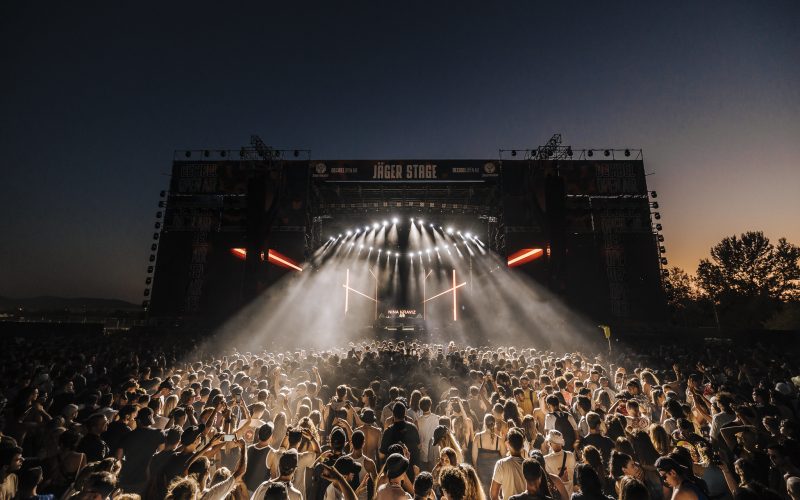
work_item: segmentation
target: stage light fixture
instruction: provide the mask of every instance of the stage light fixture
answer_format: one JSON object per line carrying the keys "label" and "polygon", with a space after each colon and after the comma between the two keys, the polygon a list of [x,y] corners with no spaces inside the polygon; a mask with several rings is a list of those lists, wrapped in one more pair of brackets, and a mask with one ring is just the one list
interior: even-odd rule
{"label": "stage light fixture", "polygon": [[431,249],[426,249],[426,253],[430,253],[431,251]]}
{"label": "stage light fixture", "polygon": [[517,155],[517,151],[512,149],[511,154],[512,157],[516,157]]}
{"label": "stage light fixture", "polygon": [[399,220],[397,217],[393,217],[392,219],[392,223],[395,224],[396,224],[400,221]]}
{"label": "stage light fixture", "polygon": [[369,230],[369,226],[365,226],[364,231],[365,229],[365,232]]}
{"label": "stage light fixture", "polygon": [[655,226],[657,231],[661,231],[663,228],[664,227],[660,224],[656,224],[656,226]]}
{"label": "stage light fixture", "polygon": [[294,150],[293,154],[295,158],[296,157],[299,157],[299,153],[300,154],[298,150]]}
{"label": "stage light fixture", "polygon": [[627,157],[629,157],[631,153],[629,149],[625,149],[624,151],[624,155]]}
{"label": "stage light fixture", "polygon": [[431,223],[430,222],[429,227],[433,228],[435,226],[433,225],[435,224]]}
{"label": "stage light fixture", "polygon": [[466,233],[466,238],[471,238],[472,236],[473,235],[469,232]]}
{"label": "stage light fixture", "polygon": [[587,154],[588,157],[592,157],[593,155],[593,151],[588,149]]}
{"label": "stage light fixture", "polygon": [[331,236],[328,238],[332,241],[336,239],[332,236]]}
{"label": "stage light fixture", "polygon": [[661,216],[659,212],[655,212],[654,214],[654,218],[657,220],[660,220]]}
{"label": "stage light fixture", "polygon": [[659,206],[658,202],[654,202],[651,204],[652,208],[657,209],[659,208]]}
{"label": "stage light fixture", "polygon": [[204,157],[209,157],[210,155],[210,154],[209,150],[204,150]]}
{"label": "stage light fixture", "polygon": [[414,219],[412,216],[410,219],[411,224],[412,223],[414,223]]}
{"label": "stage light fixture", "polygon": [[359,249],[363,249],[364,247],[363,243],[362,245],[361,243],[359,246]]}
{"label": "stage light fixture", "polygon": [[447,229],[447,233],[449,234],[453,234],[454,231],[452,227],[448,227]]}
{"label": "stage light fixture", "polygon": [[659,246],[659,252],[663,254],[666,253],[666,248],[663,246]]}
{"label": "stage light fixture", "polygon": [[160,197],[162,197],[162,198],[166,196],[166,192],[165,190],[161,190],[160,193]]}
{"label": "stage light fixture", "polygon": [[573,156],[573,152],[571,148],[572,147],[568,147],[566,151],[566,155],[569,157],[571,157]]}
{"label": "stage light fixture", "polygon": [[346,234],[349,236],[353,234],[354,233],[350,230],[348,230],[347,229]]}
{"label": "stage light fixture", "polygon": [[186,151],[185,153],[185,157],[187,158],[191,157],[191,153],[190,151]]}
{"label": "stage light fixture", "polygon": [[418,221],[420,224],[424,224],[424,220],[422,219],[418,219]]}
{"label": "stage light fixture", "polygon": [[155,222],[154,227],[156,229],[160,229],[161,227],[161,222],[157,222],[159,221]]}
{"label": "stage light fixture", "polygon": [[338,236],[340,239],[342,236],[341,232]]}
{"label": "stage light fixture", "polygon": [[444,249],[448,249],[449,247],[449,245],[445,244],[444,247]]}
{"label": "stage light fixture", "polygon": [[370,245],[369,250],[372,251],[373,249],[372,245],[371,247]]}
{"label": "stage light fixture", "polygon": [[610,151],[606,149],[605,151],[604,149],[604,156],[608,157],[609,155],[610,157]]}
{"label": "stage light fixture", "polygon": [[658,241],[660,242],[664,242],[664,240],[665,240],[663,235],[659,234],[657,237]]}
{"label": "stage light fixture", "polygon": [[354,246],[354,242],[350,242],[349,244],[350,246]]}
{"label": "stage light fixture", "polygon": [[661,264],[666,266],[668,263],[668,262],[667,258],[663,257],[660,260]]}
{"label": "stage light fixture", "polygon": [[651,197],[653,198],[657,198],[657,192],[655,191],[651,191],[650,194]]}
{"label": "stage light fixture", "polygon": [[439,248],[438,247],[434,247],[434,251],[438,252],[439,250]]}
{"label": "stage light fixture", "polygon": [[418,255],[421,256],[422,255],[422,251],[418,251]]}
{"label": "stage light fixture", "polygon": [[224,158],[225,156],[226,158],[227,152],[224,150],[220,150],[219,152],[220,156]]}
{"label": "stage light fixture", "polygon": [[373,228],[374,229],[378,229],[380,227],[378,223],[376,221],[375,224],[374,222],[372,226]]}
{"label": "stage light fixture", "polygon": [[384,220],[382,223],[382,224],[384,227],[388,225],[388,221]]}

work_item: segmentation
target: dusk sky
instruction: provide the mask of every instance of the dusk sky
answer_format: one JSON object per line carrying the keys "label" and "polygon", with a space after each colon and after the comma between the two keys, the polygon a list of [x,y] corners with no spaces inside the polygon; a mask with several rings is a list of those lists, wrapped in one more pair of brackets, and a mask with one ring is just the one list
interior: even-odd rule
{"label": "dusk sky", "polygon": [[536,147],[558,131],[573,148],[643,148],[649,188],[657,190],[669,262],[691,272],[721,237],[756,229],[800,243],[800,1],[757,2],[527,1],[519,2],[63,2],[4,2],[0,8],[0,51],[4,76],[0,83],[0,296],[22,297],[42,295],[105,297],[141,302],[158,193],[168,185],[173,149],[240,147],[255,133],[277,148],[311,148],[313,158],[495,158],[499,148]]}

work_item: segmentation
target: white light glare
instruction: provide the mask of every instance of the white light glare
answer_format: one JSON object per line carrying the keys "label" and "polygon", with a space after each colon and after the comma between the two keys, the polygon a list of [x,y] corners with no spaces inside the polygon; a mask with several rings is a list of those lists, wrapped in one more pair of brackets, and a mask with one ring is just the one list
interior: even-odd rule
{"label": "white light glare", "polygon": [[382,224],[383,226],[387,226],[388,225],[388,221],[384,220]]}
{"label": "white light glare", "polygon": [[448,227],[447,229],[447,233],[449,234],[453,234],[454,230],[452,227]]}
{"label": "white light glare", "polygon": [[346,234],[349,236],[353,234],[352,230],[348,230],[347,229]]}
{"label": "white light glare", "polygon": [[373,223],[373,229],[377,229],[379,228],[379,224],[376,222],[377,223]]}
{"label": "white light glare", "polygon": [[468,232],[466,234],[466,238],[471,238],[472,236],[472,234]]}
{"label": "white light glare", "polygon": [[397,217],[393,217],[392,219],[392,223],[395,224],[396,224],[400,221],[399,220]]}

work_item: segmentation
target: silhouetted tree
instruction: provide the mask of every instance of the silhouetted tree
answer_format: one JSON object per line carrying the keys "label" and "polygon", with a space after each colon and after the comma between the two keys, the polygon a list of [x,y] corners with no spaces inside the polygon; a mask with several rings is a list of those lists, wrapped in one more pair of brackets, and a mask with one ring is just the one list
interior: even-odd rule
{"label": "silhouetted tree", "polygon": [[800,248],[781,238],[776,246],[760,231],[750,231],[737,236],[727,237],[711,248],[711,259],[701,259],[697,272],[697,282],[704,293],[716,306],[721,318],[725,323],[740,326],[759,326],[778,310],[780,304],[794,299],[800,294]]}
{"label": "silhouetted tree", "polygon": [[678,267],[673,267],[668,270],[668,274],[665,278],[665,289],[668,305],[673,322],[686,326],[710,326],[714,324],[712,305],[710,301],[699,287],[697,279]]}

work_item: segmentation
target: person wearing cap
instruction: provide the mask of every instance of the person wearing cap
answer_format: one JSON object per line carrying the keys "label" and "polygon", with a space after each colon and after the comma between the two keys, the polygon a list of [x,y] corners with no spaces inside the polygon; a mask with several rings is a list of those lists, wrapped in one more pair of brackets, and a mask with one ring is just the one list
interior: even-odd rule
{"label": "person wearing cap", "polygon": [[301,491],[296,488],[292,482],[296,471],[298,467],[298,454],[296,450],[292,449],[285,452],[278,461],[279,475],[277,478],[264,481],[256,487],[249,500],[263,500],[268,489],[274,484],[278,483],[285,486],[289,500],[303,500],[303,495]]}
{"label": "person wearing cap", "polygon": [[549,430],[545,439],[551,450],[549,454],[545,455],[545,466],[548,473],[556,475],[561,479],[568,493],[572,494],[572,482],[576,461],[573,453],[564,449],[565,442],[562,433],[554,429]]}
{"label": "person wearing cap", "polygon": [[526,491],[526,482],[523,474],[523,470],[522,466],[523,462],[522,453],[525,439],[523,431],[517,428],[511,428],[506,435],[506,444],[509,451],[509,456],[498,460],[495,466],[492,477],[492,482],[489,495],[491,500],[498,500],[501,498],[507,498],[513,495]]}
{"label": "person wearing cap", "polygon": [[405,458],[402,454],[394,453],[387,457],[383,472],[386,476],[388,481],[380,486],[377,493],[376,500],[384,500],[407,499],[412,497],[403,488],[402,483],[409,465],[409,460]]}
{"label": "person wearing cap", "polygon": [[136,416],[136,429],[126,434],[119,443],[119,456],[124,456],[125,462],[119,480],[121,485],[126,491],[140,494],[144,491],[147,481],[147,468],[152,456],[164,446],[164,433],[154,427],[153,409],[143,407]]}

